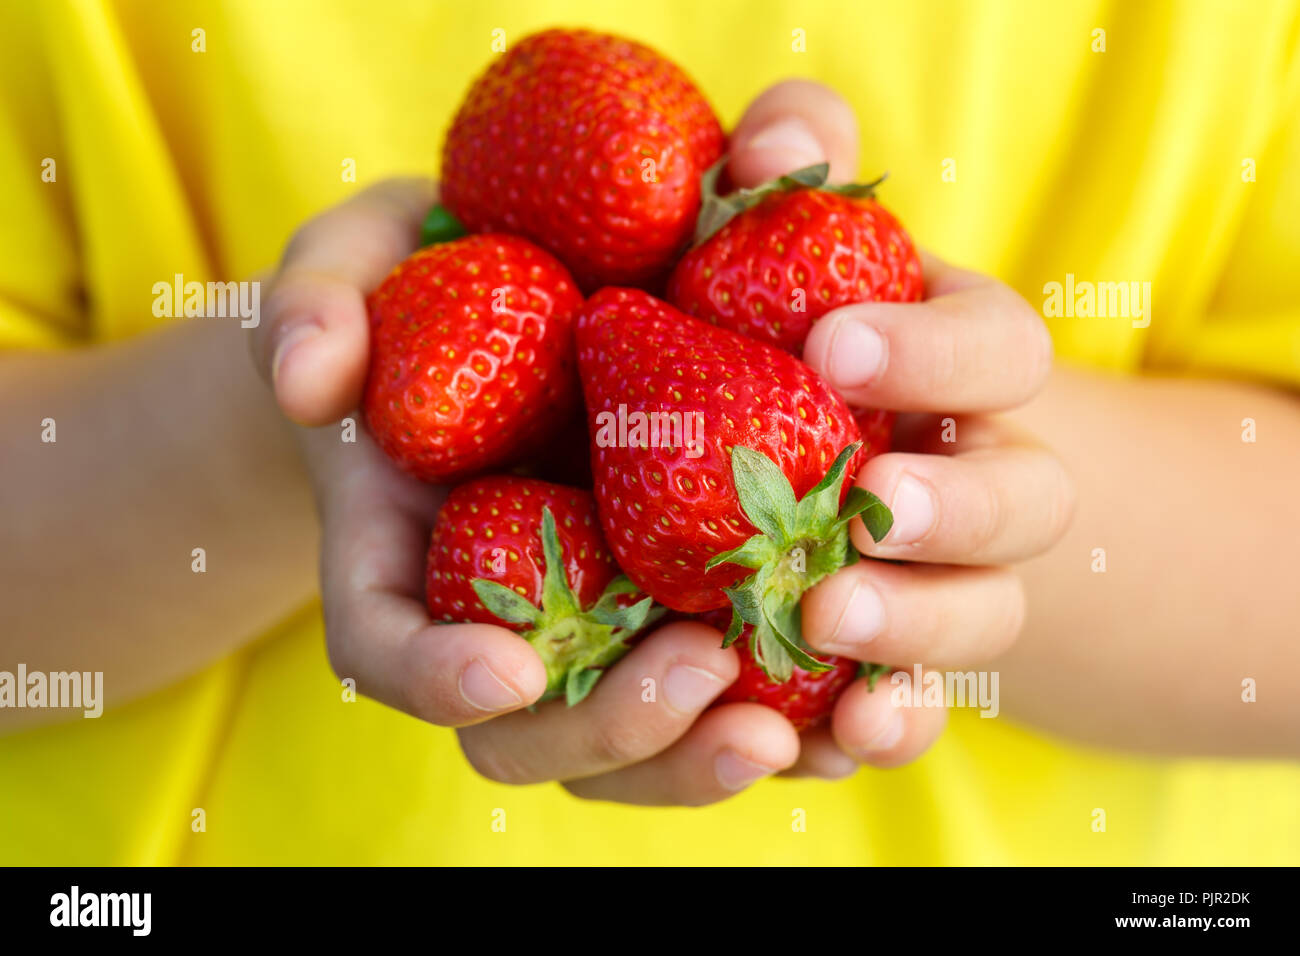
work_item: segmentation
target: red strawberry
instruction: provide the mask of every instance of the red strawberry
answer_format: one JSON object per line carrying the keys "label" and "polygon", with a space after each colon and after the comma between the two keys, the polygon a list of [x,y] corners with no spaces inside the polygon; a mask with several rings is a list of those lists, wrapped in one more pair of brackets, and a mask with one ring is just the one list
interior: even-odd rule
{"label": "red strawberry", "polygon": [[600,534],[594,499],[588,492],[532,479],[504,475],[486,477],[458,486],[448,495],[433,529],[428,558],[427,605],[435,620],[496,624],[518,631],[535,647],[546,665],[548,680],[546,699],[564,694],[571,705],[582,699],[606,668],[626,652],[629,638],[650,619],[650,598],[629,606],[626,596],[637,590],[619,572]]}
{"label": "red strawberry", "polygon": [[495,61],[470,89],[447,133],[442,163],[442,202],[470,231],[499,230],[527,236],[559,257],[588,292],[606,284],[660,283],[690,237],[700,205],[699,178],[722,154],[724,135],[707,101],[679,68],[648,47],[618,37],[581,30],[550,30],[524,38]]}
{"label": "red strawberry", "polygon": [[554,257],[519,237],[486,234],[422,248],[401,263],[368,298],[371,332],[370,366],[362,406],[370,429],[382,449],[406,470],[425,481],[444,483],[519,460],[546,441],[579,403],[572,354],[572,318],[582,299],[568,273]]}
{"label": "red strawberry", "polygon": [[681,259],[670,278],[667,297],[678,308],[709,321],[800,355],[812,323],[832,309],[855,302],[872,301],[908,302],[921,299],[924,291],[921,266],[914,244],[899,222],[873,198],[873,185],[826,187],[827,165],[819,164],[753,190],[743,190],[725,198],[711,194],[717,171],[706,177],[704,205],[697,230],[696,246]]}
{"label": "red strawberry", "polygon": [[864,456],[863,461],[890,450],[896,413],[891,411],[875,409],[854,409],[853,414],[864,444]]}
{"label": "red strawberry", "polygon": [[844,403],[810,368],[783,351],[692,318],[640,291],[609,288],[592,297],[581,312],[577,328],[579,365],[588,409],[596,498],[607,539],[620,566],[641,588],[672,609],[695,612],[733,605],[737,611],[727,637],[734,639],[742,619],[755,625],[754,640],[763,646],[756,655],[778,680],[788,677],[795,662],[810,670],[826,669],[802,648],[798,597],[825,576],[857,559],[846,524],[859,513],[878,540],[893,522],[887,508],[871,493],[848,485],[861,445],[856,424]]}
{"label": "red strawberry", "polygon": [[[824,661],[831,669],[819,672],[808,671],[796,666],[789,680],[781,683],[774,682],[755,659],[749,645],[751,626],[746,624],[742,630],[738,647],[740,658],[740,675],[719,697],[717,703],[746,702],[758,703],[776,710],[789,719],[796,729],[800,731],[819,725],[829,716],[837,700],[857,676],[861,665],[848,658],[833,656]],[[723,610],[700,615],[700,620],[721,630],[728,628],[730,616],[729,611]]]}

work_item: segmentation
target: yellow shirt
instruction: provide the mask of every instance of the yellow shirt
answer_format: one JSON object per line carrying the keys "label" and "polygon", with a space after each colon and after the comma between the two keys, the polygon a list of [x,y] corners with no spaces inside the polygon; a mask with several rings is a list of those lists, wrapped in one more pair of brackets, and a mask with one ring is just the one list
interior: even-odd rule
{"label": "yellow shirt", "polygon": [[[861,120],[863,175],[892,170],[883,197],[921,242],[948,258],[1001,276],[1037,305],[1049,283],[1151,282],[1151,321],[1066,315],[1049,320],[1063,358],[1104,368],[1194,370],[1300,385],[1300,16],[1294,3],[965,0],[889,4],[668,0],[648,4],[484,2],[44,0],[0,7],[0,182],[0,345],[52,348],[131,336],[154,326],[152,284],[178,273],[195,280],[242,278],[272,263],[295,225],[365,184],[394,174],[435,173],[443,130],[468,81],[489,63],[494,29],[511,41],[547,24],[584,24],[628,34],[660,48],[695,76],[728,125],[767,84],[793,74],[812,76],[844,92]],[[183,684],[94,719],[0,738],[0,863],[1106,863],[1111,864],[1300,863],[1300,767],[1278,762],[1155,760],[1080,748],[1010,723],[958,710],[941,742],[914,766],[836,783],[772,780],[711,809],[645,809],[579,802],[554,784],[515,789],[478,779],[460,755],[453,735],[367,701],[347,705],[325,659],[320,618],[314,609]],[[206,831],[191,830],[194,808],[205,809]],[[1106,811],[1106,831],[1093,831],[1095,808]]]}

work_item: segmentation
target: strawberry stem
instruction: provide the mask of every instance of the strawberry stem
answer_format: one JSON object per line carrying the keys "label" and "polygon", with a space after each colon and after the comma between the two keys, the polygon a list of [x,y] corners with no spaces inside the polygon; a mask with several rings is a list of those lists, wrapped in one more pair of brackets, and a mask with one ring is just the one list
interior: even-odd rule
{"label": "strawberry stem", "polygon": [[607,668],[627,652],[629,639],[664,613],[649,597],[623,608],[618,605],[619,596],[640,592],[624,575],[613,579],[593,606],[583,610],[568,581],[554,517],[549,507],[543,507],[541,533],[545,565],[540,608],[500,583],[476,578],[471,585],[484,606],[502,620],[529,626],[521,635],[532,645],[542,659],[547,672],[547,688],[541,702],[563,696],[571,707],[586,697]]}
{"label": "strawberry stem", "polygon": [[745,622],[752,626],[751,649],[754,659],[772,680],[783,683],[791,677],[794,665],[812,673],[832,669],[811,654],[802,634],[800,601],[803,594],[825,577],[857,561],[859,556],[849,538],[848,524],[859,515],[875,541],[883,539],[892,525],[892,513],[876,495],[855,486],[840,505],[840,496],[848,463],[863,443],[857,442],[844,447],[820,482],[797,502],[789,482],[776,463],[762,453],[740,445],[731,451],[733,478],[742,511],[759,532],[738,547],[714,556],[706,565],[706,571],[725,563],[747,567],[755,572],[724,591],[732,601],[733,615],[723,643],[728,647],[740,633]]}
{"label": "strawberry stem", "polygon": [[799,169],[753,188],[743,188],[722,196],[717,190],[718,181],[727,161],[725,156],[701,175],[701,210],[697,218],[693,244],[697,246],[704,243],[734,217],[757,205],[773,193],[794,191],[801,189],[816,189],[844,195],[853,198],[873,198],[875,189],[888,177],[887,172],[870,183],[834,185],[828,185],[829,164],[824,162]]}
{"label": "strawberry stem", "polygon": [[880,678],[891,671],[890,666],[874,663],[864,663],[859,666],[858,676],[867,678],[869,692],[874,691],[876,685]]}

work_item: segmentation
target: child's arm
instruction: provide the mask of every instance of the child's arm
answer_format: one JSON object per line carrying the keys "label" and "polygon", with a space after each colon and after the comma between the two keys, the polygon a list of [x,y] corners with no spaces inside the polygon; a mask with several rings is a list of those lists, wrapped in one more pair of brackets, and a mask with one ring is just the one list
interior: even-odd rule
{"label": "child's arm", "polygon": [[[1116,378],[1086,371],[1059,371],[1039,399],[1016,414],[1017,421],[1049,439],[1070,466],[1081,488],[1077,520],[1059,548],[1022,567],[1030,604],[1026,634],[1000,666],[1005,703],[1012,715],[1085,740],[1170,753],[1300,756],[1300,483],[1300,398],[1278,390],[1226,381]],[[1256,442],[1244,442],[1241,422],[1255,419]],[[1256,683],[1255,703],[1243,701],[1246,679]],[[1097,548],[1105,548],[1106,571],[1095,572]]]}
{"label": "child's arm", "polygon": [[[188,675],[259,635],[312,598],[315,530],[309,487],[290,434],[247,361],[247,334],[234,319],[191,319],[127,342],[56,354],[11,353],[0,356],[0,448],[4,448],[0,506],[0,669],[13,672],[20,662],[31,671],[103,671],[106,702],[120,703]],[[0,731],[67,716],[66,709],[0,708]],[[206,571],[194,572],[195,548],[204,549]],[[54,442],[42,441],[51,418]]]}

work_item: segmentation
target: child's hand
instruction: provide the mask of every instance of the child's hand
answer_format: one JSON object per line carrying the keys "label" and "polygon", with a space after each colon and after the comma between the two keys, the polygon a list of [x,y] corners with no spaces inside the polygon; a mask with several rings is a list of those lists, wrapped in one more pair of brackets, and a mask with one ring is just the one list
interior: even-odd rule
{"label": "child's hand", "polygon": [[[901,416],[895,439],[899,451],[870,460],[857,482],[882,496],[895,513],[894,529],[879,546],[856,520],[852,540],[865,555],[913,564],[864,561],[841,571],[805,595],[803,633],[814,649],[867,662],[966,668],[992,659],[1014,642],[1024,620],[1025,602],[1020,577],[1004,565],[1043,552],[1061,537],[1073,513],[1074,485],[1054,454],[991,413],[1022,406],[1042,388],[1051,370],[1052,345],[1044,323],[1025,301],[1001,283],[925,256],[926,302],[908,304],[861,304],[830,312],[813,325],[803,357],[855,407],[877,407],[924,414]],[[851,181],[858,173],[857,131],[852,111],[836,94],[816,84],[793,80],[769,89],[752,104],[732,138],[731,176],[739,186],[754,186],[800,167],[829,160],[832,181]],[[803,734],[795,773],[834,777],[852,773],[860,762],[887,768],[914,760],[939,736],[947,717],[944,708],[893,709],[886,677],[872,695],[860,679],[840,698],[830,726]]]}
{"label": "child's hand", "polygon": [[[434,199],[433,186],[424,180],[387,181],[320,215],[299,230],[289,244],[271,287],[253,343],[255,363],[273,386],[281,411],[303,426],[298,434],[314,487],[322,530],[320,573],[327,642],[332,665],[341,678],[354,678],[358,691],[436,724],[461,725],[528,704],[541,694],[546,680],[541,662],[526,643],[507,629],[469,624],[432,628],[423,600],[423,573],[430,528],[444,493],[403,474],[382,454],[361,425],[358,409],[368,361],[368,320],[363,296],[417,245],[419,222]],[[353,419],[356,442],[344,442],[340,419]]]}
{"label": "child's hand", "polygon": [[[363,295],[416,246],[419,222],[434,198],[430,184],[405,180],[376,186],[303,227],[287,249],[257,333],[254,356],[289,418],[317,429],[302,432],[323,524],[321,578],[330,659],[339,676],[355,678],[359,691],[435,724],[460,727],[461,744],[477,770],[494,779],[517,784],[559,779],[577,795],[635,803],[702,804],[723,798],[764,776],[790,768],[833,777],[851,771],[857,758],[892,766],[920,754],[942,727],[943,711],[904,712],[901,736],[878,747],[890,718],[887,695],[851,688],[836,712],[834,728],[800,738],[783,717],[758,705],[734,704],[700,715],[738,672],[735,652],[720,648],[717,631],[695,624],[669,624],[627,655],[576,710],[550,704],[534,714],[516,713],[539,697],[546,681],[540,661],[523,639],[501,627],[432,624],[422,603],[424,548],[443,493],[402,475],[358,427],[356,444],[343,444],[336,421],[356,414],[367,363],[367,324]],[[1038,318],[1004,286],[930,262],[930,304],[893,307],[854,307],[820,321],[806,356],[855,403],[915,410],[985,411],[1017,404],[1039,387],[1050,364],[1050,344]],[[1050,455],[1029,446],[999,449],[1000,426],[991,420],[961,419],[957,445],[925,448],[951,457],[889,454],[869,463],[862,480],[894,499],[904,470],[931,484],[940,498],[933,529],[926,531],[912,501],[892,500],[900,529],[919,528],[919,543],[857,544],[882,556],[948,564],[993,563],[1032,552],[1054,540],[1070,511],[1068,483]],[[1015,635],[1023,612],[1018,580],[994,568],[898,567],[867,561],[841,573],[810,594],[805,612],[809,640],[854,657],[889,662],[975,660],[999,650]],[[746,186],[825,159],[841,181],[856,171],[856,132],[851,113],[838,97],[816,84],[790,82],[768,90],[749,109],[732,139],[731,175]],[[838,339],[834,351],[849,363],[828,363],[831,334],[856,314],[878,316],[887,345],[874,377],[860,375],[861,361]],[[887,626],[865,647],[863,601],[841,616],[859,582],[883,596]],[[653,701],[642,700],[646,677],[659,689]]]}
{"label": "child's hand", "polygon": [[[855,304],[829,313],[816,324],[807,341],[805,359],[854,405],[924,413],[900,416],[894,451],[868,461],[857,483],[878,493],[893,510],[894,527],[879,545],[855,522],[852,541],[865,556],[913,563],[860,562],[835,574],[804,596],[804,634],[815,649],[867,662],[966,670],[997,658],[1017,637],[1025,620],[1025,596],[1019,574],[1008,566],[1052,547],[1066,531],[1074,509],[1074,484],[1055,453],[993,413],[1026,403],[1045,383],[1051,366],[1051,343],[1043,322],[1025,301],[1001,283],[925,256],[927,300],[919,304]],[[943,708],[893,709],[886,678],[871,695],[861,679],[838,701],[831,727],[805,746],[800,770],[836,774],[845,768],[835,747],[875,766],[893,766],[915,759],[937,736],[946,720]]]}
{"label": "child's hand", "polygon": [[[620,661],[577,709],[549,703],[534,714],[517,712],[540,697],[546,684],[542,663],[528,643],[508,629],[476,624],[434,625],[423,604],[424,569],[430,529],[445,492],[405,476],[386,458],[358,423],[355,443],[343,443],[339,419],[356,418],[367,365],[368,329],[364,295],[416,246],[419,222],[434,199],[429,183],[395,180],[370,189],[305,225],[290,242],[269,293],[253,346],[255,362],[273,388],[282,411],[305,428],[299,432],[321,515],[321,589],[330,662],[340,678],[354,678],[358,691],[434,724],[459,727],[465,753],[480,773],[511,784],[559,780],[603,798],[646,803],[704,803],[723,798],[759,778],[795,763],[799,738],[782,716],[747,703],[700,715],[738,673],[735,650],[722,649],[719,632],[695,623],[664,626]],[[652,700],[643,699],[646,678],[657,688]]]}

